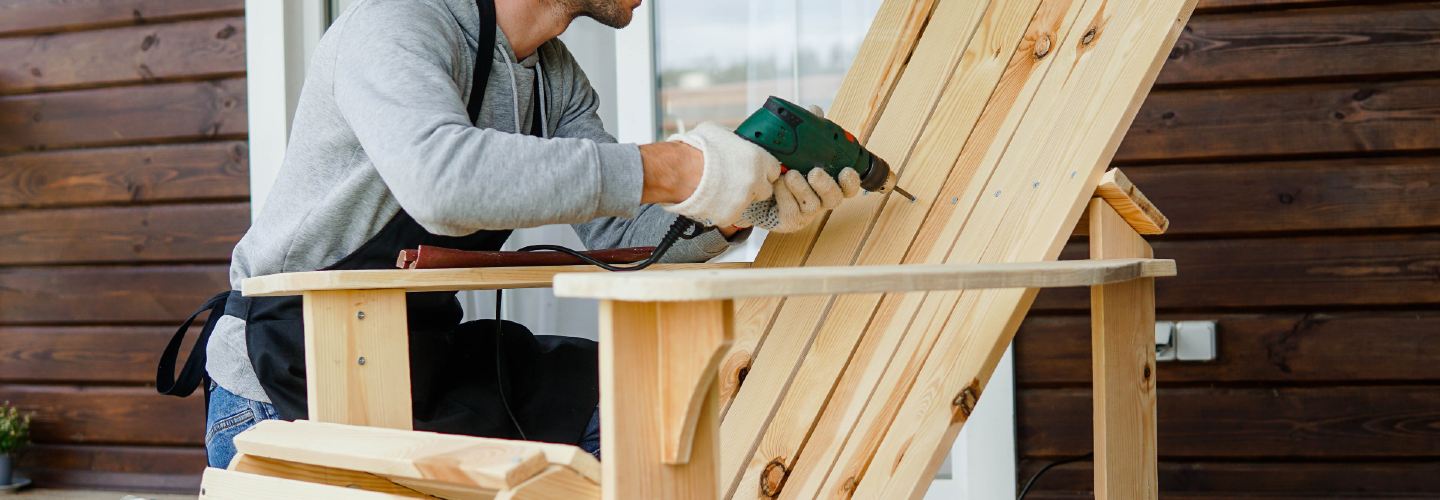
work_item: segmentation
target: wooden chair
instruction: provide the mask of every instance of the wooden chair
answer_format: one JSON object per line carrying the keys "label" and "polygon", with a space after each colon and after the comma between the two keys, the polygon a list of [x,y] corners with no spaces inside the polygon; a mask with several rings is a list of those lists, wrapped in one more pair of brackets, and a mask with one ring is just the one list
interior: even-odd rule
{"label": "wooden chair", "polygon": [[[673,266],[636,273],[597,273],[588,267],[314,272],[257,277],[243,283],[246,295],[304,295],[311,422],[267,422],[236,438],[239,457],[229,470],[207,469],[201,496],[394,498],[431,495],[449,498],[914,498],[922,495],[1041,287],[1091,286],[1094,350],[1096,497],[1156,498],[1153,279],[1175,274],[1174,261],[1156,260],[1141,235],[1163,233],[1167,221],[1118,171],[1104,171],[1196,0],[886,0],[829,114],[900,171],[900,181],[919,201],[874,194],[851,200],[804,232],[770,236],[750,270],[731,265]],[[558,296],[601,298],[602,465],[569,447],[411,432],[404,292],[539,287],[553,285]],[[1092,261],[1054,261],[1076,228],[1089,235]]]}

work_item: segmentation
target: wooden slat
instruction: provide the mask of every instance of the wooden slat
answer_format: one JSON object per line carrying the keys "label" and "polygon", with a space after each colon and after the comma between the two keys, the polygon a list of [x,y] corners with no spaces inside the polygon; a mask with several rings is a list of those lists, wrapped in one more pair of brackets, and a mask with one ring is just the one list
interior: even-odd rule
{"label": "wooden slat", "polygon": [[402,495],[295,480],[213,468],[207,468],[204,472],[203,481],[199,498],[218,500],[246,500],[256,498],[316,498],[362,500],[402,500],[413,497],[406,495]]}
{"label": "wooden slat", "polygon": [[20,457],[18,465],[24,474],[45,487],[60,487],[116,490],[184,492],[192,494],[198,490],[201,472],[206,464],[205,450],[200,447],[83,445],[37,444],[29,447]]}
{"label": "wooden slat", "polygon": [[[1440,283],[1435,280],[1438,264],[1434,257],[1440,254],[1440,233],[1377,236],[1281,238],[1222,240],[1162,241],[1154,243],[1156,255],[1181,262],[1185,271],[1177,278],[1157,281],[1157,304],[1164,310],[1203,310],[1217,308],[1239,308],[1395,305],[1429,305],[1440,301]],[[1088,303],[1084,293],[1076,290],[1046,290],[1034,308],[1047,311],[1082,311]],[[1073,244],[1065,253],[1066,258],[1082,258],[1084,250],[1083,244]]]}
{"label": "wooden slat", "polygon": [[[1369,381],[1415,381],[1440,380],[1440,315],[1434,311],[1409,312],[1357,312],[1293,314],[1221,315],[1197,313],[1184,315],[1161,316],[1161,320],[1218,319],[1217,358],[1203,363],[1168,362],[1158,365],[1158,379],[1161,384],[1176,382],[1200,384],[1222,382],[1250,382],[1361,383]],[[1026,321],[1016,339],[1016,380],[1022,386],[1066,384],[1083,385],[1090,380],[1089,322],[1084,316],[1032,317]]]}
{"label": "wooden slat", "polygon": [[1277,9],[1348,4],[1380,3],[1381,0],[1199,0],[1196,9],[1197,13],[1226,9],[1267,8],[1273,8]]}
{"label": "wooden slat", "polygon": [[1362,75],[1397,75],[1440,72],[1440,8],[1432,3],[1422,2],[1389,6],[1362,5],[1357,7],[1205,16],[1197,16],[1190,22],[1158,79],[1157,84],[1206,84],[1304,78],[1332,78]]}
{"label": "wooden slat", "polygon": [[239,78],[216,81],[176,83],[0,97],[0,153],[61,148],[119,145],[151,142],[229,138],[243,135],[247,128],[245,79]]}
{"label": "wooden slat", "polygon": [[1201,158],[1266,156],[1303,154],[1425,150],[1440,148],[1440,135],[1432,132],[1440,127],[1440,101],[1433,97],[1440,92],[1440,80],[1415,80],[1371,83],[1356,82],[1278,87],[1156,91],[1150,95],[1116,156],[1117,161],[1131,162]]}
{"label": "wooden slat", "polygon": [[156,80],[184,78],[193,79],[240,74],[245,72],[244,17],[221,18],[31,37],[0,38],[0,95],[79,87],[114,85]]}
{"label": "wooden slat", "polygon": [[114,267],[8,268],[0,268],[0,318],[0,324],[31,323],[67,324],[107,322],[157,322],[177,325],[207,298],[230,288],[227,265],[206,266],[144,267],[132,268]]}
{"label": "wooden slat", "polygon": [[[1422,457],[1440,457],[1440,390],[1430,385],[1272,388],[1159,388],[1159,452],[1162,457],[1283,459],[1312,458],[1336,459]],[[1080,455],[1090,450],[1090,391],[1082,389],[1022,389],[1017,394],[1019,448],[1024,457],[1059,457]]]}
{"label": "wooden slat", "polygon": [[639,301],[691,301],[746,297],[856,294],[1002,288],[1079,287],[1120,282],[1143,278],[1174,276],[1176,272],[1175,261],[1159,259],[1115,259],[1020,263],[973,264],[968,265],[922,264],[877,266],[811,267],[774,269],[743,269],[723,271],[682,271],[618,274],[577,273],[558,276],[555,282],[555,295],[562,297]]}
{"label": "wooden slat", "polygon": [[244,8],[244,0],[13,0],[0,4],[0,35],[9,35],[74,30],[104,26],[139,24],[162,21],[179,17],[192,17],[230,15],[242,12]]}
{"label": "wooden slat", "polygon": [[1440,157],[1401,157],[1249,163],[1230,163],[1124,168],[1127,175],[1162,207],[1173,222],[1171,235],[1239,234],[1272,232],[1433,228],[1440,223]]}
{"label": "wooden slat", "polygon": [[242,142],[215,142],[167,146],[120,148],[21,154],[0,156],[0,208],[33,207],[206,199],[228,199],[240,201],[248,198],[248,145]]}
{"label": "wooden slat", "polygon": [[[1160,483],[1162,493],[1187,499],[1198,498],[1228,499],[1257,496],[1268,499],[1281,498],[1303,499],[1329,497],[1374,498],[1431,498],[1440,496],[1440,462],[1341,462],[1337,463],[1269,462],[1246,463],[1240,462],[1190,462],[1176,461],[1160,463]],[[1049,495],[1069,494],[1089,496],[1091,486],[1089,461],[1054,467],[1038,482],[1028,498],[1055,498]],[[1049,461],[1043,460],[1023,460],[1019,467],[1019,477],[1027,478]]]}
{"label": "wooden slat", "polygon": [[385,478],[369,473],[253,456],[240,453],[232,457],[228,470],[246,473],[313,483],[387,493],[404,497],[425,498],[434,498],[397,484]]}
{"label": "wooden slat", "polygon": [[58,386],[0,385],[0,401],[9,401],[24,411],[34,413],[33,440],[42,443],[116,443],[162,445],[198,445],[203,443],[204,398],[196,397],[183,400],[159,395],[151,388],[84,387]]}
{"label": "wooden slat", "polygon": [[[243,281],[242,286],[246,296],[274,296],[297,295],[305,291],[330,290],[400,289],[414,291],[486,290],[518,288],[548,288],[558,273],[596,273],[604,270],[588,265],[570,266],[519,267],[400,270],[321,271],[288,273],[249,278]],[[741,269],[749,267],[749,263],[719,263],[715,264],[655,264],[641,273],[671,270],[702,270]],[[625,273],[632,276],[639,273]]]}
{"label": "wooden slat", "polygon": [[307,399],[307,418],[317,422],[406,430],[413,428],[406,298],[403,290],[309,291],[303,297],[305,364]]}
{"label": "wooden slat", "polygon": [[[1120,169],[1112,169],[1102,177],[1096,189],[1096,195],[1101,198],[1127,222],[1135,232],[1146,235],[1156,235],[1165,233],[1169,226],[1169,220],[1150,200]],[[1095,234],[1089,231],[1087,227],[1087,234]]]}
{"label": "wooden slat", "polygon": [[[0,327],[0,380],[12,382],[135,384],[154,384],[156,357],[175,329],[169,327],[143,327],[108,326],[104,327]],[[181,352],[188,353],[195,336],[191,334]]]}
{"label": "wooden slat", "polygon": [[145,206],[129,207],[0,211],[0,265],[177,261],[228,261],[234,247],[250,225],[249,203],[227,203],[223,204]]}

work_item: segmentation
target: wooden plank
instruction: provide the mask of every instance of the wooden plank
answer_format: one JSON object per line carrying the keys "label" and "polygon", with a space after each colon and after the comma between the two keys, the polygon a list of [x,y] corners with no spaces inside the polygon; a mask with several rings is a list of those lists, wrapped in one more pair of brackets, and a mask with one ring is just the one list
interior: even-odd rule
{"label": "wooden plank", "polygon": [[243,12],[244,0],[14,0],[0,4],[0,35],[12,35],[75,30],[108,26],[153,23],[180,18],[231,15]]}
{"label": "wooden plank", "polygon": [[0,211],[0,265],[87,263],[171,262],[177,261],[228,262],[233,249],[250,225],[249,203],[212,204]]}
{"label": "wooden plank", "polygon": [[20,457],[17,466],[30,478],[46,487],[146,491],[183,492],[192,494],[199,490],[200,474],[207,462],[204,448],[194,447],[35,444],[29,447]]}
{"label": "wooden plank", "polygon": [[[1392,235],[1239,239],[1228,240],[1159,241],[1154,244],[1156,254],[1183,263],[1185,271],[1180,277],[1157,281],[1157,299],[1159,307],[1172,310],[1255,309],[1285,307],[1376,306],[1430,305],[1440,301],[1440,283],[1435,280],[1437,265],[1432,257],[1440,254],[1440,234],[1426,233]],[[1082,311],[1088,303],[1084,293],[1077,290],[1046,290],[1034,307],[1047,312]],[[1066,250],[1066,258],[1083,257],[1084,246],[1076,243]]]}
{"label": "wooden plank", "polygon": [[663,439],[661,435],[661,399],[659,375],[669,361],[661,358],[661,338],[660,306],[655,303],[602,301],[600,307],[600,381],[602,434],[608,437],[601,442],[603,456],[601,485],[603,498],[710,498],[720,496],[717,438],[718,434],[718,386],[712,384],[697,418],[689,462],[683,465],[663,464]]}
{"label": "wooden plank", "polygon": [[563,467],[553,466],[535,477],[512,489],[500,492],[496,497],[497,500],[552,500],[601,499],[600,484],[585,478],[574,471]]}
{"label": "wooden plank", "polygon": [[[1350,462],[1328,463],[1284,462],[1176,462],[1161,462],[1159,469],[1162,492],[1189,499],[1211,494],[1215,498],[1233,498],[1249,496],[1261,496],[1268,499],[1283,495],[1296,498],[1312,498],[1346,496],[1377,498],[1422,498],[1440,495],[1440,463],[1432,461],[1418,462]],[[1081,462],[1056,467],[1048,472],[1032,491],[1031,498],[1051,498],[1045,496],[1065,493],[1089,495],[1091,487],[1090,462]],[[1041,460],[1023,460],[1019,468],[1019,477],[1027,478],[1049,461]]]}
{"label": "wooden plank", "polygon": [[1250,10],[1271,9],[1289,9],[1305,7],[1350,4],[1373,4],[1389,2],[1409,1],[1407,0],[1364,0],[1360,1],[1352,0],[1200,0],[1197,5],[1196,12],[1210,12],[1227,9],[1246,9]]}
{"label": "wooden plank", "polygon": [[[275,296],[296,295],[306,291],[337,290],[400,289],[413,292],[428,291],[483,290],[521,288],[548,288],[558,273],[597,273],[604,270],[588,265],[572,266],[516,267],[401,270],[320,271],[287,273],[248,278],[241,283],[246,296]],[[749,263],[719,263],[715,264],[657,264],[638,273],[624,273],[628,275],[674,270],[706,270],[743,269],[749,267]]]}
{"label": "wooden plank", "polygon": [[73,324],[113,322],[137,323],[141,322],[177,325],[208,297],[229,288],[228,267],[219,265],[148,267],[98,267],[0,268],[0,311],[0,324]]}
{"label": "wooden plank", "polygon": [[[173,327],[146,327],[109,326],[103,327],[0,327],[0,379],[12,383],[70,383],[153,384],[155,379],[155,360],[158,346],[163,346],[174,332]],[[196,335],[192,334],[180,351],[188,353]]]}
{"label": "wooden plank", "polygon": [[207,468],[204,473],[199,499],[240,500],[259,498],[290,499],[325,498],[363,500],[399,500],[414,497],[301,481],[212,468]]}
{"label": "wooden plank", "polygon": [[1120,169],[1111,169],[1101,179],[1096,189],[1096,195],[1102,198],[1139,234],[1156,235],[1165,233],[1169,226],[1169,220],[1150,200]]}
{"label": "wooden plank", "polygon": [[120,148],[21,154],[0,156],[0,208],[33,207],[188,200],[248,200],[248,146],[243,142],[214,142],[166,146]]}
{"label": "wooden plank", "polygon": [[408,326],[405,292],[400,290],[306,292],[303,299],[305,359],[308,419],[320,422],[409,430],[413,429]]}
{"label": "wooden plank", "polygon": [[[1091,287],[1093,393],[1095,492],[1097,499],[1157,499],[1158,495],[1156,460],[1155,334],[1154,279]],[[1091,257],[1096,259],[1130,257],[1153,258],[1152,248],[1106,200],[1092,199],[1088,208]]]}
{"label": "wooden plank", "polygon": [[[498,490],[517,486],[550,466],[541,450],[524,442],[394,429],[333,424],[309,421],[284,422],[271,420],[262,422],[235,438],[237,451],[250,455],[374,474],[393,480],[405,479],[447,483],[459,487]],[[401,482],[412,487],[410,482]]]}
{"label": "wooden plank", "polygon": [[0,129],[8,132],[0,135],[0,153],[54,149],[241,137],[247,130],[245,79],[235,78],[217,81],[174,83],[0,97]]}
{"label": "wooden plank", "polygon": [[689,463],[697,425],[704,407],[715,383],[719,362],[733,335],[733,302],[729,300],[712,300],[700,302],[683,302],[665,303],[657,305],[658,353],[663,362],[658,373],[660,426],[663,463],[670,465],[681,465]]}
{"label": "wooden plank", "polygon": [[[1202,363],[1162,363],[1157,370],[1159,384],[1206,384],[1232,382],[1257,383],[1354,383],[1398,381],[1415,382],[1440,380],[1440,364],[1433,362],[1440,354],[1440,313],[1433,311],[1405,312],[1338,312],[1250,314],[1244,315],[1196,313],[1162,316],[1162,320],[1218,319],[1217,359]],[[1087,384],[1090,378],[1088,318],[1073,316],[1030,317],[1022,327],[1015,341],[1016,383],[1023,387]]]}
{"label": "wooden plank", "polygon": [[227,470],[231,471],[311,483],[385,493],[401,497],[418,498],[434,498],[399,485],[385,478],[368,473],[247,455],[242,453],[233,457]]}
{"label": "wooden plank", "polygon": [[1226,235],[1277,232],[1430,228],[1440,223],[1440,159],[1433,157],[1397,157],[1273,162],[1176,165],[1157,167],[1126,167],[1125,172],[1153,198],[1162,201],[1167,215],[1175,222],[1170,235]]}
{"label": "wooden plank", "polygon": [[[1330,387],[1164,388],[1159,389],[1159,455],[1165,457],[1232,459],[1282,459],[1323,458],[1329,460],[1372,458],[1393,460],[1405,457],[1432,458],[1440,454],[1440,428],[1432,424],[1440,419],[1440,390],[1428,385],[1354,386]],[[1018,443],[1025,457],[1060,457],[1081,455],[1090,449],[1090,391],[1082,389],[1024,389],[1017,392]]]}
{"label": "wooden plank", "polygon": [[1201,16],[1192,19],[1158,78],[1158,85],[1179,84],[1189,85],[1297,79],[1336,78],[1357,76],[1422,74],[1440,71],[1440,11],[1433,2],[1375,6],[1371,1],[1355,7]]}
{"label": "wooden plank", "polygon": [[0,95],[83,87],[109,86],[178,78],[195,79],[231,76],[245,73],[244,17],[221,18],[29,37],[0,38]]}
{"label": "wooden plank", "polygon": [[1356,82],[1280,87],[1234,88],[1207,90],[1169,90],[1153,92],[1135,120],[1115,160],[1130,163],[1154,160],[1174,161],[1184,159],[1247,157],[1327,153],[1331,154],[1388,151],[1416,151],[1440,148],[1440,135],[1429,132],[1440,126],[1440,103],[1432,97],[1440,90],[1440,80],[1407,80],[1390,82]]}
{"label": "wooden plank", "polygon": [[1024,263],[851,266],[686,271],[614,274],[579,273],[557,276],[554,293],[559,297],[592,298],[616,300],[676,302],[744,297],[855,294],[999,288],[1077,287],[1120,282],[1144,278],[1175,276],[1175,261],[1161,259],[1114,259],[1110,260],[1079,260]]}
{"label": "wooden plank", "polygon": [[182,400],[159,395],[151,388],[0,385],[0,401],[9,401],[24,411],[35,414],[32,437],[38,443],[75,443],[173,445],[198,445],[203,443],[204,399],[199,397]]}

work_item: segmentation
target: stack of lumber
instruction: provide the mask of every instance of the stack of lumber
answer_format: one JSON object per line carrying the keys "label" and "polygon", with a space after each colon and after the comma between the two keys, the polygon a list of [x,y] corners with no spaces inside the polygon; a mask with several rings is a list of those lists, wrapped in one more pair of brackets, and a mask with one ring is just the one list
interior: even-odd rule
{"label": "stack of lumber", "polygon": [[[755,267],[1024,262],[1054,260],[1074,228],[1194,6],[1195,0],[886,0],[882,6],[829,115],[899,171],[900,183],[919,200],[872,194],[852,200],[804,232],[769,237]],[[721,390],[726,401],[720,433],[722,490],[734,498],[906,498],[922,494],[984,389],[992,371],[1035,297],[1034,290],[1003,289],[882,295],[816,296],[743,300],[736,305],[736,346],[722,363]]]}

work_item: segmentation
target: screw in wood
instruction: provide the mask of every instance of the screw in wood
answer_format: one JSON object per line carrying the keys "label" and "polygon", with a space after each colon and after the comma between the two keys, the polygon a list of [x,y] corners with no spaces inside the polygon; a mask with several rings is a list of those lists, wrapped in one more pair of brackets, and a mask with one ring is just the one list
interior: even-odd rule
{"label": "screw in wood", "polygon": [[366,364],[367,361],[365,357],[362,356],[358,358],[357,363],[362,366]]}
{"label": "screw in wood", "polygon": [[782,488],[785,479],[788,477],[789,471],[780,459],[776,458],[769,463],[765,468],[760,479],[761,485],[761,492],[764,496],[772,498],[778,497]]}
{"label": "screw in wood", "polygon": [[1034,55],[1037,59],[1041,59],[1047,56],[1050,51],[1052,42],[1049,34],[1044,34],[1038,39],[1036,41],[1034,49]]}
{"label": "screw in wood", "polygon": [[1088,45],[1094,42],[1098,30],[1094,27],[1090,27],[1086,33],[1083,36],[1081,41],[1083,45]]}
{"label": "screw in wood", "polygon": [[973,382],[963,389],[952,401],[952,406],[957,407],[960,411],[961,415],[966,418],[970,417],[978,400],[978,393],[976,389],[976,384]]}
{"label": "screw in wood", "polygon": [[957,197],[952,197],[952,199],[950,201],[951,205],[958,204],[959,198]]}
{"label": "screw in wood", "polygon": [[358,320],[363,320],[367,317],[364,311],[357,311],[357,312],[356,316]]}

